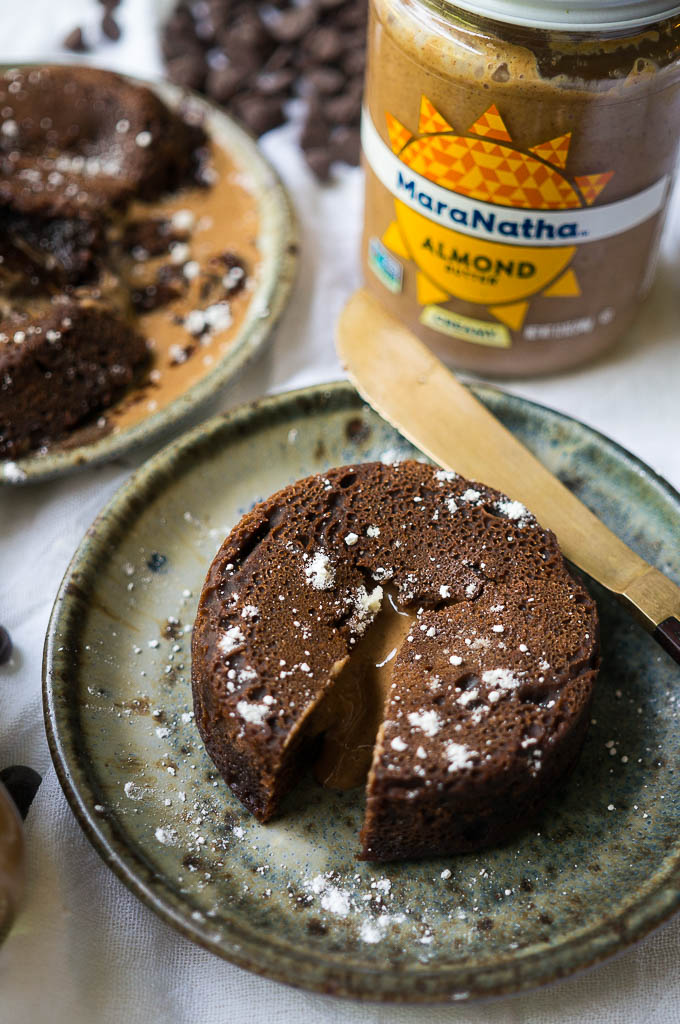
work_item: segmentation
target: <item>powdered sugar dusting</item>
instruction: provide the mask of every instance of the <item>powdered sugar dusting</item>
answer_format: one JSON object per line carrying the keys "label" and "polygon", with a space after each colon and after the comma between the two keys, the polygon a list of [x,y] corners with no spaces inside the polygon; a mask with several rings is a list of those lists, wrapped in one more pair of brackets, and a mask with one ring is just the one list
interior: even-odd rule
{"label": "powdered sugar dusting", "polygon": [[362,635],[381,609],[383,597],[383,588],[378,585],[369,593],[364,586],[360,585],[357,589],[354,599],[355,610],[349,625],[355,633]]}
{"label": "powdered sugar dusting", "polygon": [[247,722],[259,726],[263,726],[266,715],[270,710],[274,699],[270,697],[269,700],[265,699],[260,703],[251,703],[245,700],[239,701],[236,706],[237,713]]}
{"label": "powdered sugar dusting", "polygon": [[448,772],[453,773],[473,766],[472,758],[478,756],[476,751],[472,751],[466,746],[450,740],[445,747],[445,753],[448,763]]}
{"label": "powdered sugar dusting", "polygon": [[335,582],[335,571],[330,562],[328,555],[321,551],[317,551],[313,556],[307,555],[304,556],[305,565],[304,572],[308,582],[317,590],[327,590],[332,588]]}
{"label": "powdered sugar dusting", "polygon": [[496,502],[496,507],[501,514],[514,521],[521,527],[533,520],[533,516],[521,502],[508,499],[504,499]]}
{"label": "powdered sugar dusting", "polygon": [[413,727],[421,729],[425,734],[431,737],[436,735],[439,731],[442,723],[436,711],[432,710],[427,711],[413,712],[408,714],[408,721]]}
{"label": "powdered sugar dusting", "polygon": [[462,494],[461,499],[468,503],[476,503],[480,500],[481,496],[481,492],[473,488],[469,488]]}
{"label": "powdered sugar dusting", "polygon": [[228,628],[218,642],[218,647],[223,654],[228,655],[245,643],[245,637],[241,629],[237,624]]}
{"label": "powdered sugar dusting", "polygon": [[515,676],[511,670],[503,668],[488,670],[482,674],[482,681],[492,687],[507,690],[515,689],[521,681]]}
{"label": "powdered sugar dusting", "polygon": [[15,462],[11,461],[3,462],[2,469],[2,476],[7,482],[14,483],[18,483],[23,481],[26,479],[27,475],[24,470],[19,467]]}

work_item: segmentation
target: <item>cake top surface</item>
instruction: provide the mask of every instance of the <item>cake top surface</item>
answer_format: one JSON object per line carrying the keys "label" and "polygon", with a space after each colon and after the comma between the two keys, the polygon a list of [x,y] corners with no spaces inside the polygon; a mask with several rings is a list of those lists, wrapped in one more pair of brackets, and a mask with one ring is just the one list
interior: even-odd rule
{"label": "cake top surface", "polygon": [[561,724],[570,702],[578,700],[578,664],[588,664],[598,644],[594,605],[567,570],[555,540],[524,506],[489,488],[425,464],[410,461],[391,465],[375,463],[340,468],[298,482],[257,506],[233,529],[213,563],[199,609],[194,654],[209,680],[211,714],[228,719],[274,763],[294,729],[356,648],[387,600],[413,617],[409,632],[393,659],[393,681],[385,709],[383,757],[387,771],[449,783],[462,769],[482,766],[492,745],[501,757],[504,742],[539,768],[541,743]]}

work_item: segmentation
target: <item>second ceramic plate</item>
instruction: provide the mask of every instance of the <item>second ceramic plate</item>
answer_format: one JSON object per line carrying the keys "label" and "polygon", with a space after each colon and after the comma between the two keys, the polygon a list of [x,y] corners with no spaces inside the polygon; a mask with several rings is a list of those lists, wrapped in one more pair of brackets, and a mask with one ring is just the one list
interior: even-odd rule
{"label": "second ceramic plate", "polygon": [[[607,596],[596,590],[601,617],[604,657],[589,735],[576,771],[528,830],[504,847],[442,860],[380,865],[355,861],[364,802],[361,790],[334,794],[307,780],[291,795],[279,820],[264,826],[255,821],[231,794],[204,751],[193,720],[190,687],[190,636],[199,594],[210,561],[230,528],[253,503],[301,476],[353,461],[402,458],[414,450],[362,403],[350,386],[339,384],[275,397],[206,424],[154,456],[122,489],[88,532],[63,582],[52,617],[45,654],[45,710],[52,753],[64,790],[83,828],[102,856],[138,897],[194,941],[241,966],[301,987],[361,998],[415,1002],[471,998],[520,990],[558,978],[620,950],[667,917],[680,903],[680,793],[671,773],[680,759],[676,666]],[[680,500],[668,485],[617,446],[575,421],[491,389],[476,392],[500,419],[642,555],[676,577],[680,576]]]}
{"label": "second ceramic plate", "polygon": [[[162,347],[157,336],[153,369],[161,375],[162,386],[151,383],[148,374],[101,416],[101,429],[95,416],[43,451],[37,451],[15,461],[0,461],[0,484],[17,484],[48,479],[94,463],[110,460],[130,450],[168,434],[228,385],[266,343],[288,300],[297,264],[297,231],[289,198],[276,173],[247,132],[212,103],[197,95],[166,82],[137,82],[153,89],[172,109],[189,107],[205,126],[232,192],[241,196],[242,208],[233,197],[225,207],[223,224],[212,217],[206,244],[231,249],[235,221],[244,235],[255,225],[257,237],[247,241],[257,263],[247,303],[238,298],[239,310],[232,326],[216,336],[209,349],[199,346],[196,355],[185,362],[173,360],[167,339]],[[186,190],[167,197],[169,207],[183,208]],[[141,328],[147,332],[150,325],[143,323]]]}

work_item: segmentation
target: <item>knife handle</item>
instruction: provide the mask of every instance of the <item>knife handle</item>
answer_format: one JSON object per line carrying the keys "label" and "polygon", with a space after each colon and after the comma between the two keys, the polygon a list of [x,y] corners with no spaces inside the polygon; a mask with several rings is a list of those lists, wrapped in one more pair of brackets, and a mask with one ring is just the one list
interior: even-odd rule
{"label": "knife handle", "polygon": [[653,635],[656,640],[677,663],[680,664],[680,621],[672,615],[658,625],[654,631]]}

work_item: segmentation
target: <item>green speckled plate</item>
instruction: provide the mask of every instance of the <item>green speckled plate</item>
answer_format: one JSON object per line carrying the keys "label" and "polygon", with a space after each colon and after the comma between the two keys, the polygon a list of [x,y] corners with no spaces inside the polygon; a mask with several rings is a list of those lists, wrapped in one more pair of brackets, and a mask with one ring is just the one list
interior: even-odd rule
{"label": "green speckled plate", "polygon": [[[216,145],[227,152],[253,196],[260,225],[257,245],[261,259],[256,281],[245,316],[230,341],[228,348],[195,383],[155,411],[150,411],[140,420],[102,435],[93,425],[96,417],[44,451],[35,452],[15,461],[0,460],[0,484],[22,484],[49,479],[96,463],[113,459],[130,450],[168,435],[223,390],[260,351],[269,338],[288,301],[297,265],[297,229],[291,203],[283,184],[250,135],[215,105],[194,93],[166,82],[148,82],[132,79],[153,89],[172,109],[187,103],[200,114],[207,130]],[[133,395],[144,388],[143,384],[128,393]],[[228,241],[229,227],[227,223],[224,237]]]}
{"label": "green speckled plate", "polygon": [[[293,793],[280,820],[263,827],[243,809],[213,770],[191,717],[190,632],[203,579],[213,555],[231,526],[255,501],[300,477],[345,462],[410,455],[413,450],[343,383],[274,397],[206,423],[156,455],[121,490],[91,528],[69,567],[54,608],[45,650],[45,714],[52,753],[67,799],[100,855],[140,899],[193,940],[242,967],[309,989],[369,999],[417,1002],[469,999],[520,990],[561,977],[623,949],[670,915],[680,904],[680,792],[674,772],[680,762],[679,673],[674,663],[605,594],[598,592],[605,655],[591,726],[579,767],[530,828],[509,845],[477,855],[383,866],[355,861],[364,795],[328,793],[307,780]],[[499,418],[636,550],[671,575],[680,578],[680,496],[633,457],[578,422],[484,386],[474,390]]]}

